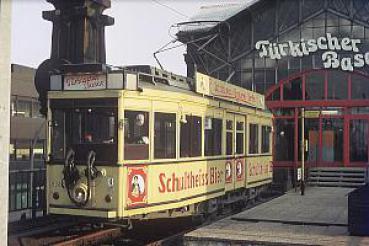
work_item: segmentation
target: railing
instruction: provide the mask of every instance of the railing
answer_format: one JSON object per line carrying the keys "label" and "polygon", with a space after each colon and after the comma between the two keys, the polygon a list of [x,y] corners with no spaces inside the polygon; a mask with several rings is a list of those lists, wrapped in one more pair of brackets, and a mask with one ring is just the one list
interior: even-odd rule
{"label": "railing", "polygon": [[28,209],[32,210],[32,218],[36,217],[36,212],[42,212],[44,215],[46,211],[46,199],[45,195],[46,185],[46,169],[35,169],[33,170],[19,170],[9,171],[9,212],[14,212]]}

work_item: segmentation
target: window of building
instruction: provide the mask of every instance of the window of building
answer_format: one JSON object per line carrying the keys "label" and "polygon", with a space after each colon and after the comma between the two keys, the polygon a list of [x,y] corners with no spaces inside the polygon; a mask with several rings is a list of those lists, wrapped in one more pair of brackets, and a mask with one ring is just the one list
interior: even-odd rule
{"label": "window of building", "polygon": [[310,73],[306,75],[305,84],[306,89],[305,94],[306,101],[307,100],[323,100],[324,98],[325,77],[325,73],[314,72],[316,73]]}
{"label": "window of building", "polygon": [[333,71],[328,72],[328,99],[334,99],[338,100],[343,99],[347,99],[348,95],[348,74],[344,72],[332,70]]}
{"label": "window of building", "polygon": [[243,154],[244,152],[244,122],[241,122],[237,121],[236,124],[236,154]]}
{"label": "window of building", "polygon": [[33,155],[35,160],[43,160],[44,150],[44,141],[42,140],[38,141],[34,146],[33,151]]}
{"label": "window of building", "polygon": [[369,114],[369,107],[354,107],[350,108],[351,115],[352,114]]}
{"label": "window of building", "polygon": [[233,153],[233,121],[231,120],[227,120],[226,123],[226,155],[232,155]]}
{"label": "window of building", "polygon": [[21,100],[17,100],[16,104],[16,110],[15,115],[21,117],[29,117],[31,116],[32,108],[32,102],[24,99],[19,99]]}
{"label": "window of building", "polygon": [[363,162],[367,163],[369,159],[368,158],[368,145],[369,125],[368,121],[364,120],[352,120],[350,123],[350,161],[355,162]]}
{"label": "window of building", "polygon": [[343,161],[343,119],[327,118],[322,120],[322,160],[328,162],[339,161]]}
{"label": "window of building", "polygon": [[11,116],[14,116],[16,113],[16,98],[15,96],[11,96],[11,104],[10,108]]}
{"label": "window of building", "polygon": [[15,144],[15,140],[11,139],[10,141],[9,152],[9,160],[15,160],[16,155]]}
{"label": "window of building", "polygon": [[302,78],[297,78],[292,80],[288,83],[283,85],[283,92],[284,100],[302,100]]}
{"label": "window of building", "polygon": [[202,122],[201,117],[194,116],[190,116],[186,115],[186,124],[185,122],[181,122],[180,133],[180,156],[183,157],[192,157],[201,156],[202,150],[201,151],[202,135],[201,133],[202,129]]}
{"label": "window of building", "polygon": [[40,105],[37,99],[24,97],[12,96],[11,99],[11,108],[10,106],[11,112],[11,116],[26,117],[41,118],[43,117],[40,112]]}
{"label": "window of building", "polygon": [[16,160],[24,161],[26,160],[30,160],[30,154],[31,142],[28,140],[17,140],[15,145],[16,147]]}
{"label": "window of building", "polygon": [[149,113],[142,111],[125,111],[124,126],[125,144],[124,150],[125,160],[145,160],[149,159]]}
{"label": "window of building", "polygon": [[271,127],[269,126],[262,126],[261,130],[262,130],[261,149],[261,153],[270,153],[270,143]]}
{"label": "window of building", "polygon": [[362,76],[354,74],[352,74],[352,99],[369,99],[369,86],[368,79]]}
{"label": "window of building", "polygon": [[13,173],[10,173],[9,178],[9,211],[13,211],[30,208],[32,205],[32,197],[31,197],[29,188],[30,176],[28,172],[17,172]]}
{"label": "window of building", "polygon": [[32,117],[35,118],[43,118],[43,116],[40,112],[41,107],[39,102],[37,101],[33,101],[32,104]]}
{"label": "window of building", "polygon": [[259,152],[258,149],[258,125],[256,124],[250,124],[249,127],[249,154],[257,154]]}
{"label": "window of building", "polygon": [[222,120],[220,119],[210,118],[210,117],[205,119],[205,149],[205,156],[212,156],[221,155],[222,147],[221,142],[222,144]]}
{"label": "window of building", "polygon": [[154,136],[154,158],[161,159],[172,158],[176,158],[176,114],[172,113],[155,113]]}
{"label": "window of building", "polygon": [[294,128],[295,126],[294,119],[276,119],[275,122],[275,142],[274,146],[275,160],[278,161],[293,161],[294,159],[295,152],[293,151],[295,150],[294,145],[294,136],[295,138]]}

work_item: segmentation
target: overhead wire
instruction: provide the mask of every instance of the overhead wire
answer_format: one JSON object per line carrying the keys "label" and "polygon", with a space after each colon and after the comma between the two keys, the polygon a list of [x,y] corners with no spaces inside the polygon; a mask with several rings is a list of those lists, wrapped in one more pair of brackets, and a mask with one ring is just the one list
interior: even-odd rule
{"label": "overhead wire", "polygon": [[170,7],[170,6],[163,3],[157,0],[151,0],[156,3],[157,3],[157,4],[169,9],[174,12],[184,17],[189,18],[190,18],[190,17],[183,13],[179,11],[172,7]]}
{"label": "overhead wire", "polygon": [[[178,40],[178,39],[171,34],[171,29],[176,25],[171,25],[168,30],[168,35],[173,39],[168,43],[166,44],[162,47],[153,53],[153,55],[156,61],[162,70],[163,69],[164,69],[157,56],[157,54],[177,48],[184,45],[184,44],[175,45],[171,47],[168,46],[175,44]],[[190,18],[189,16],[168,5],[165,4],[157,0],[153,0],[151,1],[170,10],[173,12],[186,18]]]}

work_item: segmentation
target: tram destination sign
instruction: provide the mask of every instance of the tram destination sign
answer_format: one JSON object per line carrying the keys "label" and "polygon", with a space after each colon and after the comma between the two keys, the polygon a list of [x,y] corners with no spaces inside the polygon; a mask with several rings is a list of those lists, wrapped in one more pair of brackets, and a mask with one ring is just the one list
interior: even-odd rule
{"label": "tram destination sign", "polygon": [[[361,39],[353,39],[348,37],[338,38],[327,32],[326,35],[313,39],[307,39],[309,40],[301,39],[299,42],[289,41],[277,43],[273,43],[267,40],[263,40],[259,41],[255,44],[255,48],[259,51],[259,56],[262,58],[268,58],[278,60],[288,56],[297,57],[302,57],[310,55],[317,52],[322,52],[321,56],[324,68],[331,68],[340,69],[344,71],[352,71],[356,68],[361,68],[369,64],[369,52],[363,53],[360,51]],[[339,56],[338,52],[348,52],[354,55],[351,57],[343,57]]]}
{"label": "tram destination sign", "polygon": [[83,74],[81,75],[65,75],[64,78],[64,90],[76,90],[80,91],[83,90],[99,90],[106,89],[106,75],[102,74]]}
{"label": "tram destination sign", "polygon": [[262,109],[265,109],[265,100],[264,96],[258,93],[244,89],[242,88],[211,77],[207,75],[196,72],[196,91],[197,93],[222,99],[225,100],[239,103],[245,105],[254,107]]}

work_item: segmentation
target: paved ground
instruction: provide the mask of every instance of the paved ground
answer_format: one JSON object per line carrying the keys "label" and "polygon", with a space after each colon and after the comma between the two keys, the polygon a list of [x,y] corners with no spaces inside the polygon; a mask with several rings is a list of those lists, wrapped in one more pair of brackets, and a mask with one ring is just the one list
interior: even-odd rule
{"label": "paved ground", "polygon": [[337,188],[311,187],[306,191],[304,196],[301,196],[299,192],[290,192],[267,203],[262,204],[254,208],[241,213],[232,217],[232,219],[243,220],[270,221],[274,222],[276,221],[300,224],[335,225],[347,225],[347,198],[349,192],[353,190],[349,188]]}
{"label": "paved ground", "polygon": [[192,232],[185,235],[185,245],[335,245],[369,245],[369,237],[357,237],[349,236],[347,229],[347,194],[353,189],[343,188],[309,187],[303,197],[297,192],[292,191],[278,198],[236,215],[227,218]]}

